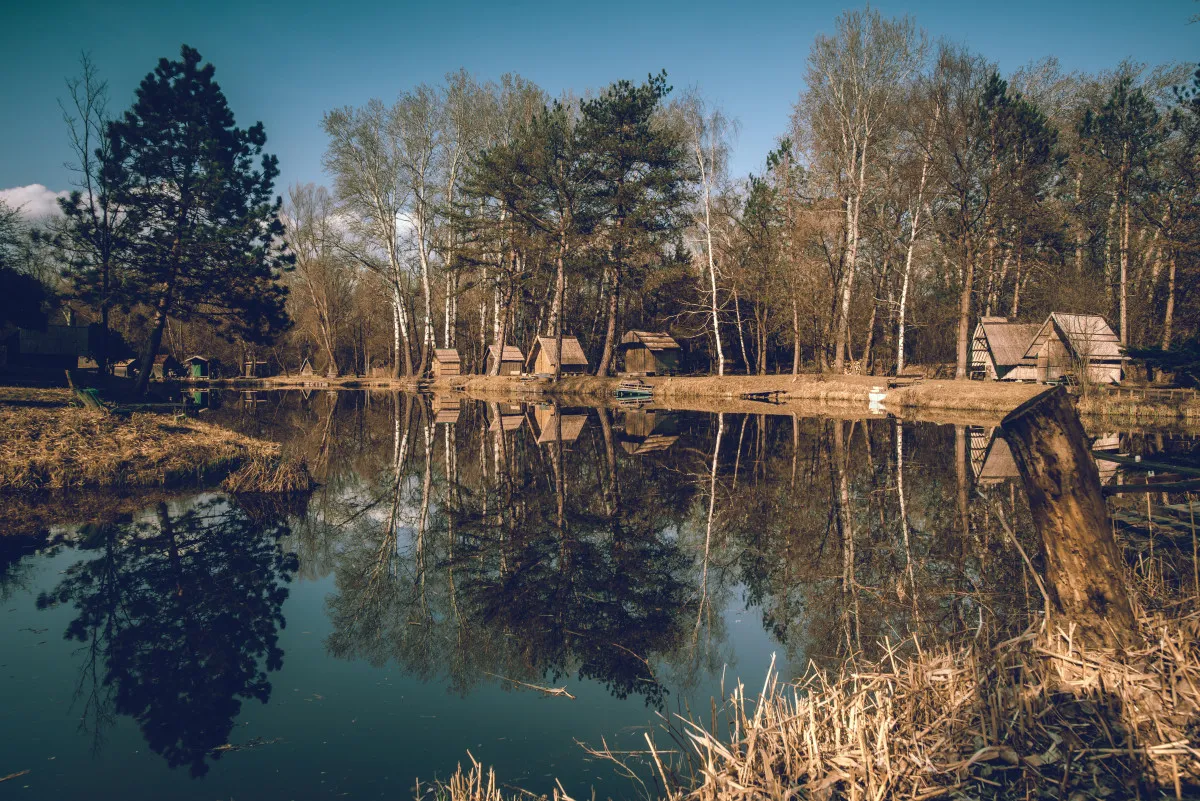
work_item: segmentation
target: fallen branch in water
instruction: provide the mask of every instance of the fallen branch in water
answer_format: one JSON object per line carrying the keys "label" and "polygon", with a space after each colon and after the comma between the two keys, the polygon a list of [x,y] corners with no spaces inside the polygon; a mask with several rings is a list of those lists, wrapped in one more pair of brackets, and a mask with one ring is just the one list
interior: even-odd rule
{"label": "fallen branch in water", "polygon": [[8,781],[28,774],[32,771],[28,769],[21,771],[4,776],[0,778],[0,783]]}
{"label": "fallen branch in water", "polygon": [[492,673],[484,671],[485,674],[506,681],[515,685],[538,691],[548,696],[562,697],[566,697],[572,700],[577,698],[563,687],[557,688],[550,688],[537,685],[531,684]]}

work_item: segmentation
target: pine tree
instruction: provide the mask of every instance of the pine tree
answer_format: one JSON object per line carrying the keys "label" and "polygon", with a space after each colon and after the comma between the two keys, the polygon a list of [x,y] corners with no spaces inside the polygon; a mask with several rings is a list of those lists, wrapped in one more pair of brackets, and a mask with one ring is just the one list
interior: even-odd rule
{"label": "pine tree", "polygon": [[151,326],[142,350],[137,392],[143,393],[169,317],[182,320],[204,318],[218,325],[224,336],[264,342],[289,324],[284,305],[286,290],[277,280],[291,259],[282,249],[281,198],[271,196],[278,171],[277,158],[263,153],[266,137],[261,122],[246,129],[238,128],[210,64],[202,65],[200,53],[185,45],[178,61],[163,60],[141,83],[133,107],[107,127],[111,150],[111,187],[118,207],[129,220],[128,273],[131,300],[151,307]]}

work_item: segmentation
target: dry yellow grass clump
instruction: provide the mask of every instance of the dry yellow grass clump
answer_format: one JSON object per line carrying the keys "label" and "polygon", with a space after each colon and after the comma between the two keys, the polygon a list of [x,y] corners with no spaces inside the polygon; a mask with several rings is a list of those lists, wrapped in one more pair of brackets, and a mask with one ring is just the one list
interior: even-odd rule
{"label": "dry yellow grass clump", "polygon": [[65,407],[53,408],[0,406],[0,490],[15,490],[135,487],[158,487],[218,480],[228,477],[233,491],[285,491],[305,489],[311,482],[303,465],[291,465],[281,458],[279,444],[257,440],[217,426],[186,419],[148,413],[121,415]]}

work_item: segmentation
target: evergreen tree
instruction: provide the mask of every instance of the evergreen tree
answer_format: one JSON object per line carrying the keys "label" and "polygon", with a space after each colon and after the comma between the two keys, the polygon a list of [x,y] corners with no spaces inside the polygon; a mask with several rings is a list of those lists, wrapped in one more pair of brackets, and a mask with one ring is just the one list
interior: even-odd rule
{"label": "evergreen tree", "polygon": [[608,293],[606,333],[597,371],[602,376],[608,372],[617,338],[617,316],[623,284],[631,277],[631,268],[645,266],[671,237],[682,229],[682,218],[690,198],[690,184],[696,180],[683,139],[678,130],[655,117],[663,99],[671,90],[664,71],[638,86],[624,79],[611,85],[599,97],[583,104],[581,131],[605,233],[603,284]]}
{"label": "evergreen tree", "polygon": [[116,203],[130,223],[128,276],[131,300],[152,307],[148,340],[143,344],[137,390],[143,393],[169,317],[184,320],[202,316],[215,323],[226,337],[238,336],[250,342],[266,341],[289,324],[284,305],[286,290],[276,279],[291,260],[282,249],[281,198],[271,196],[278,169],[276,157],[262,153],[266,138],[261,122],[246,129],[238,128],[210,64],[202,66],[200,53],[185,45],[177,62],[165,59],[141,82],[133,108],[107,126],[112,158],[107,172]]}

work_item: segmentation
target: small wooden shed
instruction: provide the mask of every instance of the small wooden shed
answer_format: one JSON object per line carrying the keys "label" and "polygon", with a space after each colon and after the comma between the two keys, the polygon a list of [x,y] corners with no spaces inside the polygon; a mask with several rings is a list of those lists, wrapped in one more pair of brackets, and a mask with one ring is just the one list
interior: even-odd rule
{"label": "small wooden shed", "polygon": [[563,443],[570,443],[576,441],[580,435],[587,421],[587,415],[583,413],[566,414],[560,409],[548,405],[538,407],[530,419],[531,428],[539,445],[555,443],[558,439],[560,430]]}
{"label": "small wooden shed", "polygon": [[[502,350],[500,361],[499,375],[521,375],[525,361],[525,355],[517,346],[505,345]],[[493,345],[488,347],[487,372],[490,375],[495,364],[497,348]]]}
{"label": "small wooden shed", "polygon": [[435,380],[440,378],[460,375],[460,357],[456,349],[434,349],[431,368],[432,376]]}
{"label": "small wooden shed", "polygon": [[1025,352],[1024,358],[1034,362],[1038,382],[1054,381],[1069,376],[1098,383],[1117,383],[1122,380],[1125,356],[1121,353],[1120,340],[1102,316],[1087,314],[1072,314],[1055,312],[1050,315],[1040,328]]}
{"label": "small wooden shed", "polygon": [[173,356],[169,355],[159,355],[155,357],[151,370],[151,378],[158,380],[164,380],[169,377],[173,377],[178,375],[183,372],[183,367]]}
{"label": "small wooden shed", "polygon": [[302,377],[312,377],[315,372],[310,360],[305,357],[299,369],[298,374]]}
{"label": "small wooden shed", "polygon": [[633,375],[670,375],[678,372],[682,350],[678,342],[666,333],[639,331],[629,331],[624,335],[618,349],[623,355],[625,373]]}
{"label": "small wooden shed", "polygon": [[125,359],[113,362],[113,375],[119,377],[135,377],[137,373],[136,361],[133,359]]}
{"label": "small wooden shed", "polygon": [[973,336],[970,357],[970,373],[973,378],[1014,381],[1037,381],[1036,360],[1024,356],[1030,344],[1042,325],[1010,322],[1005,317],[983,317],[978,323]]}
{"label": "small wooden shed", "polygon": [[204,356],[194,355],[185,359],[184,363],[188,375],[193,378],[207,378],[210,374],[210,360]]}
{"label": "small wooden shed", "polygon": [[458,422],[461,410],[461,401],[459,396],[452,394],[442,394],[434,393],[431,403],[435,424],[445,424],[452,425]]}
{"label": "small wooden shed", "polygon": [[505,405],[496,407],[498,413],[493,416],[489,426],[489,431],[494,432],[500,430],[507,432],[519,429],[525,420],[521,407],[517,405]]}
{"label": "small wooden shed", "polygon": [[665,450],[673,445],[679,438],[679,417],[673,413],[661,410],[639,410],[627,412],[624,417],[621,432],[617,435],[622,447],[630,455],[638,455]]}
{"label": "small wooden shed", "polygon": [[[534,374],[553,375],[556,371],[556,364],[559,363],[556,338],[552,336],[538,336],[529,354],[526,365],[531,365]],[[582,374],[587,372],[589,368],[587,359],[577,337],[564,335],[562,339],[562,348],[561,373],[566,374]]]}

